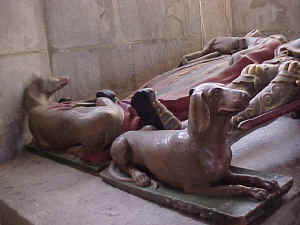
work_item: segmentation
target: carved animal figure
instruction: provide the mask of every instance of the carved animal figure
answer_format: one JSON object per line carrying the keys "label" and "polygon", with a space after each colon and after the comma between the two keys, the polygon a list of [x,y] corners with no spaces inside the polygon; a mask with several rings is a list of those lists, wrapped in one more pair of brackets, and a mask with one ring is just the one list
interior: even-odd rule
{"label": "carved animal figure", "polygon": [[[201,51],[193,52],[189,54],[183,56],[180,66],[190,63],[215,57],[225,54],[231,54],[232,56],[231,65],[238,61],[246,55],[252,52],[256,48],[256,55],[249,60],[254,60],[258,57],[260,61],[261,59],[257,53],[263,53],[264,57],[273,58],[273,52],[276,47],[281,43],[287,42],[287,39],[282,35],[272,35],[268,37],[263,38],[264,34],[263,36],[256,28],[247,34],[243,37],[217,37],[212,39],[205,45]],[[242,61],[245,62],[245,60]]]}
{"label": "carved animal figure", "polygon": [[[230,171],[230,165],[232,157],[230,146],[227,143],[226,138],[227,126],[232,116],[246,108],[249,101],[247,94],[243,91],[230,89],[220,85],[211,83],[207,83],[199,86],[191,91],[189,115],[188,125],[187,129],[181,130],[137,131],[130,131],[123,134],[114,141],[111,148],[111,153],[113,162],[110,168],[113,169],[115,164],[124,172],[129,175],[136,184],[140,186],[149,186],[151,181],[145,171],[149,172],[155,177],[161,181],[173,187],[181,189],[186,193],[199,194],[211,196],[250,196],[257,200],[262,200],[267,197],[268,191],[272,191],[278,188],[276,181],[267,181],[255,176],[235,174]],[[221,181],[228,185],[217,186],[216,184]],[[149,96],[155,96],[152,92]]]}
{"label": "carved animal figure", "polygon": [[80,146],[86,151],[93,153],[98,152],[103,152],[103,154],[98,160],[101,161],[102,156],[105,161],[109,156],[109,151],[104,152],[103,151],[109,147],[114,139],[120,134],[124,116],[121,107],[113,102],[109,97],[103,97],[97,98],[96,103],[97,107],[82,107],[74,102],[60,103],[51,101],[51,96],[58,90],[68,84],[70,78],[64,77],[51,77],[45,78],[35,77],[25,90],[24,95],[24,102],[29,118],[29,127],[33,137],[33,145],[42,149],[55,150],[63,150],[75,146]]}

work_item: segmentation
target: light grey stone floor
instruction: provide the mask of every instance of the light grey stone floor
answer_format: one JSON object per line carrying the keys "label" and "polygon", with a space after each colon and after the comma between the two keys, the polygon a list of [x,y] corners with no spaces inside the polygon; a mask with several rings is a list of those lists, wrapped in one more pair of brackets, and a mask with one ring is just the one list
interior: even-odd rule
{"label": "light grey stone floor", "polygon": [[[99,178],[68,167],[47,159],[24,152],[16,159],[0,166],[0,225],[25,225],[29,224],[40,225],[137,225],[204,225],[204,222],[175,211],[141,199],[107,185]],[[274,172],[293,176],[295,180],[294,186],[284,198],[283,206],[258,224],[263,225],[295,225],[300,224],[298,213],[300,206],[300,199],[299,195],[300,183],[300,121],[284,117],[279,119],[265,128],[262,128],[242,139],[237,143],[233,145],[233,165],[245,167],[267,172]]]}

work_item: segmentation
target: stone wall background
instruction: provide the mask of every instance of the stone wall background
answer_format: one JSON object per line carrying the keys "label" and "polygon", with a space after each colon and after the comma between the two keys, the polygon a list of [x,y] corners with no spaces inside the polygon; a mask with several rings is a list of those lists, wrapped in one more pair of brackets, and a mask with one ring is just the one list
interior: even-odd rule
{"label": "stone wall background", "polygon": [[44,6],[42,1],[38,0],[0,0],[0,163],[15,156],[20,150],[22,146],[22,141],[24,114],[22,107],[22,94],[27,80],[30,79],[33,73],[45,76],[50,75],[48,48],[46,32],[44,20]]}
{"label": "stone wall background", "polygon": [[298,24],[300,4],[299,0],[288,0],[284,1],[276,0],[8,0],[0,0],[0,152],[0,163],[12,158],[21,150],[23,141],[23,129],[24,113],[22,109],[22,94],[26,83],[34,73],[46,76],[53,74],[70,76],[72,80],[70,85],[58,93],[57,97],[64,96],[71,96],[75,98],[86,98],[94,95],[97,90],[104,88],[115,90],[122,98],[146,81],[177,66],[182,55],[198,50],[212,37],[223,35],[240,35],[255,27],[267,32],[283,32],[291,37],[295,37],[299,34],[300,28]]}
{"label": "stone wall background", "polygon": [[249,30],[255,27],[259,29],[263,32],[268,34],[272,34],[279,33],[286,35],[290,40],[295,39],[300,37],[300,23],[299,25],[300,17],[300,0],[232,0],[233,35],[241,35],[245,33]]}
{"label": "stone wall background", "polygon": [[[71,76],[73,82],[58,95],[70,95],[74,97],[86,97],[93,96],[98,89],[103,88],[113,89],[123,97],[146,81],[161,73],[177,66],[182,55],[201,48],[204,42],[213,36],[231,34],[231,22],[230,1],[226,0],[210,1],[186,0],[72,0],[72,4],[67,0],[47,0],[46,5],[46,12],[48,40],[51,60],[51,66],[54,74],[67,74]],[[215,20],[219,21],[217,26],[209,26]]]}

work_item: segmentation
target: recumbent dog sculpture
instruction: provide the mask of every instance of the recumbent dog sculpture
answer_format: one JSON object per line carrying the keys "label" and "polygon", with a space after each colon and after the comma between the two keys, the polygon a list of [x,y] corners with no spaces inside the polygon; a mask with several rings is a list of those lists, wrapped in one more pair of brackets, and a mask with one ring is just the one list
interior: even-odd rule
{"label": "recumbent dog sculpture", "polygon": [[[146,171],[151,173],[157,179],[173,187],[181,189],[186,193],[197,194],[201,194],[209,196],[246,196],[251,197],[257,200],[263,200],[268,196],[268,192],[275,191],[278,187],[277,181],[268,181],[255,176],[235,174],[230,171],[230,167],[232,156],[230,147],[226,140],[226,134],[230,119],[236,113],[241,111],[247,107],[249,102],[248,95],[242,91],[230,89],[218,84],[208,83],[199,86],[191,91],[188,128],[184,130],[180,130],[130,131],[123,134],[114,141],[111,148],[111,154],[113,161],[110,167],[112,175],[117,175],[115,164],[124,172],[139,186],[146,186],[150,185],[151,181]],[[221,181],[227,185],[216,185]],[[154,99],[155,95],[153,90],[151,94]]]}
{"label": "recumbent dog sculpture", "polygon": [[[78,145],[85,152],[92,152],[90,153],[100,152],[99,161],[106,161],[110,159],[109,151],[105,151],[109,148],[114,139],[120,134],[124,116],[123,111],[120,106],[114,103],[113,96],[110,96],[97,98],[95,106],[102,106],[100,107],[81,107],[81,104],[87,105],[84,103],[58,103],[51,101],[51,97],[54,93],[68,84],[70,78],[64,77],[55,77],[53,76],[45,78],[35,76],[25,90],[24,95],[24,102],[25,108],[28,114],[30,130],[33,136],[33,146],[47,150],[64,150]],[[104,92],[102,96],[106,96]]]}

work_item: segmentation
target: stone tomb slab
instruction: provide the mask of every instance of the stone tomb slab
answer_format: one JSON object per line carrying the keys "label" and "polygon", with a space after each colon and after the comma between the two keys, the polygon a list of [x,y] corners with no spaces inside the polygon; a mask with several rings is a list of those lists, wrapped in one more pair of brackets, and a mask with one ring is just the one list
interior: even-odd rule
{"label": "stone tomb slab", "polygon": [[281,196],[288,192],[293,184],[293,178],[276,174],[263,173],[252,170],[236,167],[232,167],[232,171],[244,174],[256,175],[269,180],[273,179],[277,181],[280,187],[279,191],[270,195],[265,201],[258,202],[248,198],[212,197],[191,195],[182,193],[181,191],[170,188],[158,182],[158,188],[151,187],[144,188],[136,186],[134,183],[120,181],[113,178],[107,168],[100,173],[100,175],[105,182],[115,187],[137,196],[154,202],[170,208],[173,208],[180,211],[219,225],[247,225],[254,221],[258,218],[272,211],[280,206],[281,202]]}
{"label": "stone tomb slab", "polygon": [[77,157],[69,153],[65,152],[47,151],[49,150],[40,149],[30,145],[25,145],[25,150],[31,153],[50,159],[62,164],[78,169],[82,171],[87,172],[94,175],[99,175],[99,172],[107,166],[108,166],[109,162],[105,163],[100,163],[96,165],[91,165],[81,160]]}

